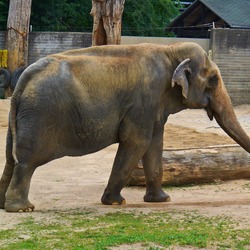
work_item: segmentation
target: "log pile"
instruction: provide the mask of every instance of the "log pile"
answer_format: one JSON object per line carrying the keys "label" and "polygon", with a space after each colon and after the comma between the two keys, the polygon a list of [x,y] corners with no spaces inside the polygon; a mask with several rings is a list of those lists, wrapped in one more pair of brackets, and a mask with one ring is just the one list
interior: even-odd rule
{"label": "log pile", "polygon": [[[240,147],[236,145],[223,145],[219,146],[212,146],[201,148],[183,149],[163,150],[163,178],[162,185],[179,185],[192,184],[209,183],[219,181],[250,178],[250,155]],[[145,185],[145,180],[144,171],[140,162],[132,173],[129,181],[129,185],[137,185],[135,186]]]}

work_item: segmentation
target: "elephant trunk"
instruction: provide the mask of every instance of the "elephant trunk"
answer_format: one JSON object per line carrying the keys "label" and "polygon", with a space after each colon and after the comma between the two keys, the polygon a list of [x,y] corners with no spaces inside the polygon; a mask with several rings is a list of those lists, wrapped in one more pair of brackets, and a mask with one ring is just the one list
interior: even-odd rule
{"label": "elephant trunk", "polygon": [[243,148],[248,152],[250,153],[250,138],[245,132],[238,121],[232,106],[230,98],[222,81],[222,84],[219,84],[213,94],[213,99],[210,104],[211,104],[211,107],[213,115],[218,123],[225,132]]}

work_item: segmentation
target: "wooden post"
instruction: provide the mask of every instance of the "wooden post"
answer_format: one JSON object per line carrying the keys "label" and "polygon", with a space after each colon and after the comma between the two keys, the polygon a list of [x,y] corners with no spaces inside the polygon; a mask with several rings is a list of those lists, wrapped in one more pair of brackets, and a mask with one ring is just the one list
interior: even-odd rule
{"label": "wooden post", "polygon": [[90,13],[93,17],[93,21],[92,44],[94,46],[98,45],[115,44],[121,44],[121,33],[122,15],[123,13],[125,0],[92,0],[92,8]]}
{"label": "wooden post", "polygon": [[9,7],[8,19],[7,24],[7,46],[8,54],[8,68],[11,73],[16,69],[22,66],[28,66],[28,38],[30,19],[31,10],[31,6],[32,0],[10,0]]}

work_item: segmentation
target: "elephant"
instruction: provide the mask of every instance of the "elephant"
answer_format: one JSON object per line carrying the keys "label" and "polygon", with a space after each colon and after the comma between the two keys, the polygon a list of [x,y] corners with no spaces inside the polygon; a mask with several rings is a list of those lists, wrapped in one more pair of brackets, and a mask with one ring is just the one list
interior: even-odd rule
{"label": "elephant", "polygon": [[170,201],[170,196],[163,191],[161,183],[162,177],[162,159],[164,126],[170,114],[174,114],[185,109],[204,109],[211,120],[215,118],[221,128],[245,150],[250,153],[250,139],[239,123],[233,109],[230,98],[222,79],[220,71],[216,64],[208,57],[206,52],[196,43],[185,42],[168,45],[145,44],[133,45],[115,45],[95,46],[88,48],[71,50],[47,56],[30,65],[21,75],[12,96],[9,117],[6,148],[6,164],[0,182],[0,207],[8,212],[28,212],[34,210],[34,205],[29,201],[28,197],[32,175],[37,167],[55,159],[66,156],[81,156],[95,152],[115,143],[119,144],[108,183],[101,198],[101,202],[106,205],[121,205],[127,203],[121,195],[121,190],[126,184],[133,168],[142,160],[146,178],[146,192],[144,198],[144,202],[165,202]]}

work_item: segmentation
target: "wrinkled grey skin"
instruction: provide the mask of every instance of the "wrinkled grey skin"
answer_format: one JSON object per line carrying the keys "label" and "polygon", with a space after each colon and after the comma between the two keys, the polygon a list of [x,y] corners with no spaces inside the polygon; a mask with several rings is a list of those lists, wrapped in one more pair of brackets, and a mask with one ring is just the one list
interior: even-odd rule
{"label": "wrinkled grey skin", "polygon": [[95,152],[104,148],[113,143],[119,143],[118,151],[114,161],[112,172],[107,186],[102,197],[103,204],[124,204],[125,200],[120,194],[128,179],[131,171],[142,158],[147,184],[144,200],[148,202],[162,202],[169,201],[169,196],[161,189],[162,171],[162,157],[164,125],[169,115],[180,111],[186,108],[204,108],[211,119],[216,118],[221,127],[238,143],[250,153],[250,139],[242,129],[237,120],[218,68],[207,56],[200,46],[193,43],[182,43],[171,46],[155,45],[149,44],[126,46],[104,46],[70,51],[45,57],[27,68],[21,76],[12,98],[6,150],[6,165],[0,183],[0,207],[10,212],[25,211],[33,211],[34,207],[28,199],[31,178],[36,168],[54,159],[66,156],[79,156]]}

